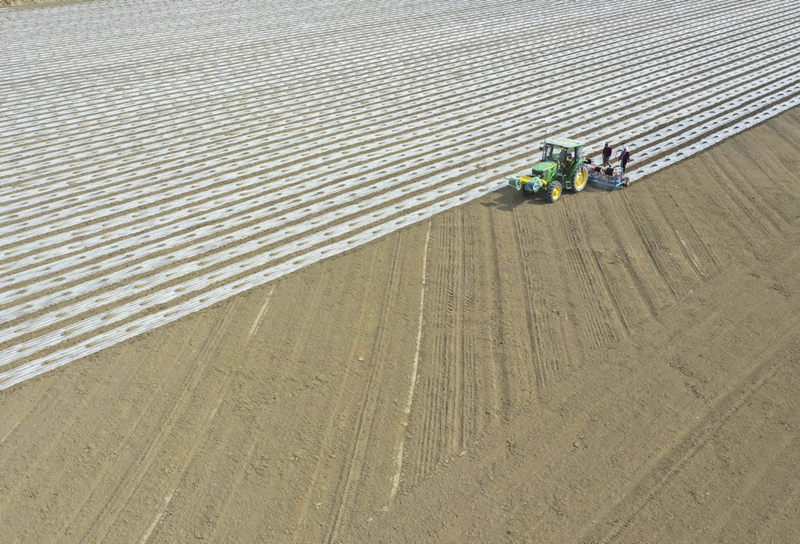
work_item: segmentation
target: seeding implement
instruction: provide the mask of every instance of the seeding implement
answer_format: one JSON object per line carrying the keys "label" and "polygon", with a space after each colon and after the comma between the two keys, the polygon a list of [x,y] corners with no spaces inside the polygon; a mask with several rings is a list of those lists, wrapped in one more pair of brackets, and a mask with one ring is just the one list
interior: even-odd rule
{"label": "seeding implement", "polygon": [[604,170],[598,167],[592,169],[589,175],[589,181],[595,185],[601,187],[611,190],[629,185],[629,179],[625,176],[620,167],[608,168]]}

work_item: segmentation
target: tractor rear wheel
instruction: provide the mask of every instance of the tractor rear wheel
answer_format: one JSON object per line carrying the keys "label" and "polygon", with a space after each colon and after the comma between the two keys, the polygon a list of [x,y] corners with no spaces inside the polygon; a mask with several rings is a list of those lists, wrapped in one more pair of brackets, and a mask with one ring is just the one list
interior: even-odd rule
{"label": "tractor rear wheel", "polygon": [[572,191],[576,193],[580,192],[585,189],[588,179],[588,170],[586,166],[582,166],[582,167],[576,170],[573,180],[573,184]]}
{"label": "tractor rear wheel", "polygon": [[560,199],[562,192],[562,187],[560,182],[554,180],[547,184],[547,198],[550,203],[554,203]]}

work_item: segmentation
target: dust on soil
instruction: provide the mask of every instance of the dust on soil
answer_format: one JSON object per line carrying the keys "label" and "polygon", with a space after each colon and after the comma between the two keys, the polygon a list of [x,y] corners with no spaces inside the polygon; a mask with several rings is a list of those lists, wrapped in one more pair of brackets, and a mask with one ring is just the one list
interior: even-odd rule
{"label": "dust on soil", "polygon": [[799,466],[800,386],[800,190],[795,178],[800,168],[800,109],[795,109],[620,192],[590,190],[546,206],[504,190],[303,270],[103,352],[0,393],[0,523],[9,542],[169,542],[203,539],[216,542],[793,542],[800,534]]}

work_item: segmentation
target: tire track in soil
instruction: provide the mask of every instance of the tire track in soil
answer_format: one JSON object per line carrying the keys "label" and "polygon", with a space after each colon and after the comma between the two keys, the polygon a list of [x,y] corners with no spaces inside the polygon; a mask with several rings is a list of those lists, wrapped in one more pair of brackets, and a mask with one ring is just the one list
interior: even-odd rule
{"label": "tire track in soil", "polygon": [[[718,214],[732,231],[731,238],[740,238],[748,242],[743,246],[745,254],[759,256],[765,235],[771,239],[792,223],[791,218],[778,220],[762,220],[755,216],[749,202],[755,202],[755,198],[759,192],[761,184],[755,183],[741,174],[741,168],[733,167],[724,160],[720,160],[712,149],[710,155],[696,158],[701,162],[703,168],[707,168],[714,172],[713,183],[699,187],[707,193],[701,196],[701,200],[715,201],[715,209],[709,210]],[[727,266],[735,256],[721,244],[722,238],[710,238],[706,236],[697,236],[704,244],[714,248],[713,259],[721,266]],[[759,214],[772,214],[777,208],[775,200],[782,197],[771,194],[758,208]],[[691,208],[693,200],[679,193],[669,193],[673,198],[680,199],[681,208]],[[736,154],[725,155],[732,161],[736,159]],[[743,249],[738,249],[736,254],[741,255]],[[738,217],[738,221],[731,221],[732,217]],[[793,194],[790,189],[783,194]],[[724,169],[725,179],[720,169]],[[756,161],[747,164],[757,164]]]}
{"label": "tire track in soil", "polygon": [[[210,410],[203,420],[202,427],[194,433],[188,448],[175,465],[174,469],[166,480],[168,492],[162,504],[158,504],[151,521],[140,540],[140,544],[144,544],[150,540],[151,536],[158,536],[158,526],[170,505],[171,500],[182,487],[188,470],[203,443],[208,439],[209,431],[223,401],[230,392],[233,378],[243,366],[244,361],[237,358],[225,367],[224,373],[218,381],[214,398],[209,404]],[[262,324],[265,313],[267,312],[275,290],[276,282],[270,287],[260,308],[246,336],[245,343],[250,347],[253,343],[254,335]],[[247,451],[239,465],[241,468],[236,478],[239,482],[254,452],[256,444],[256,435],[252,435],[246,446]],[[232,485],[231,490],[236,488]]]}
{"label": "tire track in soil", "polygon": [[544,387],[547,381],[547,367],[541,345],[534,330],[539,324],[535,315],[535,308],[532,299],[531,290],[528,286],[531,265],[529,263],[532,256],[544,254],[540,249],[534,253],[527,250],[527,245],[522,242],[535,239],[536,233],[527,227],[527,222],[521,222],[517,213],[513,213],[512,236],[513,243],[517,256],[517,265],[519,269],[517,276],[516,283],[519,287],[522,301],[525,311],[525,322],[515,324],[517,334],[527,339],[528,353],[524,360],[529,361],[530,367],[529,383],[532,390],[539,390]]}
{"label": "tire track in soil", "polygon": [[[780,322],[778,327],[764,326],[757,328],[750,326],[754,320],[750,312],[736,311],[741,304],[735,298],[713,306],[713,311],[707,311],[708,305],[703,302],[707,294],[702,294],[688,315],[669,312],[640,331],[646,337],[651,337],[653,330],[663,331],[661,340],[654,348],[652,358],[668,361],[670,366],[687,380],[687,386],[697,395],[702,393],[692,386],[692,381],[701,389],[706,386],[705,377],[681,366],[683,358],[699,357],[708,354],[706,364],[697,368],[706,371],[716,354],[723,354],[732,341],[742,346],[740,357],[742,361],[751,361],[735,381],[728,384],[719,400],[671,446],[660,454],[657,462],[617,504],[581,538],[581,542],[605,543],[618,541],[635,519],[647,506],[674,478],[742,407],[748,404],[753,395],[783,367],[797,362],[797,339],[792,337],[793,322]],[[797,264],[800,254],[793,247],[791,256],[781,263],[781,270],[790,270]],[[721,279],[727,285],[733,287],[739,285],[738,275],[730,275]],[[727,361],[720,355],[719,365],[723,366]],[[723,333],[708,334],[722,329]],[[752,341],[742,335],[753,336]],[[697,346],[703,346],[699,354]]]}
{"label": "tire track in soil", "polygon": [[[80,394],[67,397],[76,402],[71,406],[63,406],[64,396],[58,391],[62,386],[49,387],[46,391],[44,404],[34,404],[26,417],[32,417],[35,412],[52,412],[57,406],[61,412],[75,414],[67,423],[61,423],[58,428],[50,431],[42,427],[40,436],[48,436],[48,441],[44,446],[22,443],[19,448],[26,461],[19,461],[26,469],[2,480],[9,482],[15,481],[0,497],[0,516],[5,515],[9,508],[16,505],[9,500],[13,497],[23,495],[22,489],[26,486],[36,489],[34,495],[44,491],[44,486],[51,482],[60,481],[54,478],[48,478],[47,482],[40,485],[34,483],[36,477],[44,478],[48,475],[47,470],[37,471],[37,467],[54,465],[49,459],[55,456],[60,448],[73,443],[72,436],[79,436],[78,427],[87,424],[88,417],[81,417],[77,414],[89,414],[96,416],[97,412],[86,409],[96,401],[97,395],[103,395],[102,399],[116,398],[120,393],[141,370],[144,361],[139,358],[126,366],[123,372],[115,371],[114,365],[104,365],[92,381],[97,384],[116,383],[113,390],[102,389],[94,394],[88,394],[82,384],[77,387]],[[5,467],[11,468],[16,465],[13,460],[13,452],[8,444],[4,448]],[[61,473],[72,468],[69,464],[58,463],[54,464]],[[77,373],[79,382],[83,382],[86,371]],[[55,425],[55,418],[46,418],[45,421]],[[95,484],[90,485],[89,496],[84,501],[88,501]],[[35,452],[32,458],[30,452]],[[102,475],[102,469],[97,475]]]}
{"label": "tire track in soil", "polygon": [[[557,254],[564,284],[570,287],[567,296],[570,303],[570,309],[565,317],[567,321],[566,327],[570,332],[567,345],[578,345],[586,349],[598,349],[618,340],[624,335],[625,325],[619,314],[618,308],[607,290],[607,283],[598,267],[596,257],[590,243],[591,235],[587,230],[587,225],[594,223],[578,206],[572,206],[570,202],[570,208],[557,216],[557,231],[560,231],[564,249]],[[574,309],[582,306],[580,314]]]}
{"label": "tire track in soil", "polygon": [[[213,352],[222,335],[241,304],[241,300],[231,302],[222,319],[215,324],[212,334],[207,336],[197,350],[190,351],[190,356],[196,360],[194,367],[181,384],[181,392],[169,412],[163,416],[158,426],[159,430],[144,452],[139,455],[137,460],[126,473],[113,492],[109,494],[105,505],[100,513],[83,534],[82,540],[104,541],[108,539],[111,532],[117,530],[119,526],[115,524],[135,495],[156,462],[159,454],[170,440],[174,429],[186,415],[196,397],[196,390],[211,361],[206,354]],[[206,413],[199,435],[203,434],[202,429],[207,428],[216,411],[212,406]],[[196,450],[197,434],[189,447],[189,456],[193,455]]]}
{"label": "tire track in soil", "polygon": [[[348,508],[351,501],[355,501],[354,495],[358,493],[358,486],[368,454],[369,443],[375,432],[374,427],[380,407],[382,389],[379,384],[385,378],[384,373],[385,360],[387,355],[384,351],[385,335],[393,331],[392,322],[393,299],[399,291],[399,283],[401,279],[401,260],[402,236],[397,235],[392,256],[391,274],[385,284],[381,310],[380,324],[370,350],[369,360],[373,362],[362,393],[363,401],[360,406],[354,435],[355,439],[350,447],[348,463],[342,473],[328,523],[324,541],[331,543],[336,542],[342,526],[347,520],[349,516]],[[390,495],[388,489],[384,496]]]}
{"label": "tire track in soil", "polygon": [[[135,444],[134,438],[143,426],[147,426],[144,422],[154,411],[159,400],[163,395],[168,397],[170,393],[165,390],[165,385],[169,383],[179,375],[181,364],[169,365],[169,370],[152,393],[143,404],[139,404],[124,413],[112,411],[106,424],[110,423],[116,419],[120,419],[119,427],[126,429],[119,438],[119,444]],[[104,459],[100,466],[92,471],[92,479],[83,499],[77,507],[73,506],[73,514],[64,525],[71,531],[80,532],[83,525],[91,523],[95,516],[102,512],[102,506],[96,511],[90,509],[98,506],[89,504],[96,499],[99,489],[103,482],[115,478],[114,470],[119,468],[122,455]],[[176,357],[178,361],[196,357],[200,351],[193,348],[190,343],[185,343]],[[197,321],[189,332],[189,338],[197,338],[203,330],[202,324]],[[143,368],[147,361],[133,353],[130,357],[141,361]],[[110,398],[118,398],[113,394],[106,394]],[[128,385],[124,381],[121,386]],[[130,460],[131,466],[135,461]],[[130,468],[122,475],[128,472]]]}
{"label": "tire track in soil", "polygon": [[[334,484],[325,481],[325,471],[331,468],[325,464],[330,464],[337,440],[337,423],[344,427],[343,416],[347,396],[361,375],[351,362],[347,366],[331,408],[327,411],[330,414],[322,437],[315,467],[304,497],[295,512],[292,535],[292,542],[306,542],[314,536],[303,530],[315,494],[324,500],[324,493],[332,492],[338,496],[342,484],[341,475],[339,481]],[[364,330],[371,319],[370,297],[364,295],[359,306],[358,319],[354,330]],[[364,341],[358,341],[351,344],[348,355],[348,361],[357,361],[360,354],[369,351],[360,344]],[[335,500],[328,515],[330,521],[336,514],[335,510],[343,508],[343,497]],[[394,264],[399,264],[397,260],[404,252],[403,248],[406,241],[402,244],[394,245]],[[397,237],[409,236],[409,231],[402,231]],[[383,310],[388,320],[391,309],[387,308]],[[374,264],[378,254],[369,260]],[[396,272],[393,268],[390,272],[390,277]],[[345,472],[343,466],[339,473]]]}
{"label": "tire track in soil", "polygon": [[[428,443],[434,438],[431,432],[432,420],[434,412],[430,407],[436,400],[435,395],[430,386],[430,380],[420,377],[417,387],[417,400],[412,411],[412,417],[409,424],[409,442],[408,455],[412,462],[407,465],[407,485],[413,486],[419,483],[434,467],[434,463],[430,459],[430,451],[433,447]],[[417,416],[414,412],[422,410],[421,416]]]}
{"label": "tire track in soil", "polygon": [[462,400],[460,392],[462,369],[458,366],[464,363],[460,353],[462,346],[462,295],[464,286],[463,259],[465,245],[461,210],[440,215],[431,223],[430,258],[428,263],[429,281],[425,284],[432,287],[426,300],[426,334],[423,339],[420,359],[428,364],[421,365],[414,412],[422,411],[423,416],[413,418],[421,423],[420,428],[413,427],[413,438],[420,441],[419,446],[408,448],[420,452],[412,466],[418,480],[435,470],[436,466],[452,453],[460,441],[458,419]]}
{"label": "tire track in soil", "polygon": [[431,435],[437,439],[434,443],[436,449],[433,456],[434,464],[438,464],[455,450],[459,431],[459,420],[463,393],[461,389],[463,366],[462,342],[460,340],[463,329],[462,318],[462,298],[458,295],[463,292],[464,282],[463,256],[465,243],[461,220],[463,213],[459,210],[438,222],[437,236],[434,237],[434,247],[449,247],[441,266],[435,268],[434,283],[444,288],[433,296],[433,308],[441,307],[443,313],[437,317],[434,313],[432,321],[438,325],[433,335],[434,343],[432,351],[433,361],[438,361],[437,367],[441,369],[441,373],[436,374],[433,383],[443,404],[430,408],[438,415],[437,428]]}
{"label": "tire track in soil", "polygon": [[[675,233],[685,250],[685,255],[692,260],[697,273],[704,281],[723,268],[729,261],[717,237],[708,235],[702,230],[705,225],[702,220],[698,221],[702,216],[695,204],[695,200],[708,201],[713,197],[713,193],[705,185],[697,184],[695,194],[670,190],[661,184],[653,183],[651,188],[657,200],[673,203],[670,208],[677,220],[672,223]],[[679,229],[684,229],[690,234],[681,236]]]}
{"label": "tire track in soil", "polygon": [[[612,288],[612,283],[617,282],[617,278],[605,265],[596,251],[590,251],[589,256],[592,260],[597,271],[598,280],[597,283],[618,324],[619,330],[623,340],[630,340],[632,325],[631,318],[627,316],[614,292]],[[612,340],[615,339],[612,335]]]}
{"label": "tire track in soil", "polygon": [[[777,435],[761,452],[756,466],[749,466],[749,475],[741,482],[741,475],[737,473],[733,479],[735,484],[730,486],[736,495],[730,498],[732,505],[724,512],[717,511],[713,521],[704,528],[703,532],[710,535],[713,542],[734,542],[733,535],[723,536],[726,531],[732,533],[731,527],[737,527],[737,534],[741,529],[737,522],[755,513],[769,520],[775,514],[776,502],[783,501],[785,505],[793,487],[786,477],[800,462],[799,445],[800,441],[797,437]],[[782,414],[773,406],[759,423],[768,425],[773,418],[781,418]],[[753,542],[780,542],[781,539],[764,539],[754,538]],[[768,511],[765,503],[773,503]],[[716,443],[712,441],[708,446],[715,447]],[[745,501],[751,503],[743,508]]]}
{"label": "tire track in soil", "polygon": [[[512,393],[509,377],[513,368],[499,368],[507,359],[496,351],[504,346],[502,333],[496,334],[494,327],[488,331],[476,328],[488,336],[487,341],[470,333],[477,314],[482,324],[486,322],[488,311],[495,319],[496,293],[492,295],[493,302],[482,301],[483,294],[475,289],[482,281],[491,282],[499,273],[498,260],[494,260],[492,269],[487,269],[476,259],[473,249],[478,241],[489,235],[492,250],[496,252],[501,242],[494,232],[494,218],[483,211],[477,219],[466,208],[436,218],[437,228],[441,241],[434,240],[431,246],[431,273],[427,285],[442,285],[443,288],[426,299],[426,324],[447,321],[446,327],[435,327],[436,341],[428,340],[432,353],[439,353],[431,361],[445,361],[441,373],[419,381],[414,414],[409,423],[409,461],[404,470],[406,488],[415,486],[453,456],[462,453],[480,434],[487,420],[506,415],[510,410]],[[493,320],[499,326],[505,315],[499,310],[500,319]],[[440,399],[452,397],[450,404]],[[449,372],[452,365],[462,366]],[[480,408],[491,408],[481,414]],[[438,319],[431,314],[439,311]]]}
{"label": "tire track in soil", "polygon": [[460,210],[464,240],[462,259],[464,274],[461,313],[461,327],[458,331],[461,342],[461,350],[463,365],[461,390],[462,394],[462,406],[459,424],[460,430],[460,441],[455,444],[455,453],[460,454],[466,450],[476,437],[478,431],[480,398],[479,361],[488,359],[482,347],[481,338],[472,331],[481,331],[480,323],[475,322],[474,316],[481,314],[476,305],[478,295],[477,290],[484,268],[479,260],[476,250],[485,238],[485,231],[478,228],[479,222],[467,208],[463,207]]}
{"label": "tire track in soil", "polygon": [[[738,497],[738,504],[723,519],[716,522],[710,533],[715,542],[734,542],[741,537],[743,527],[753,527],[748,532],[754,542],[781,542],[788,536],[796,533],[798,504],[800,504],[800,491],[787,475],[793,473],[796,467],[800,465],[800,441],[795,437],[782,446],[780,453],[762,465],[763,471],[758,481],[755,482]],[[758,523],[762,520],[769,520],[765,523]]]}
{"label": "tire track in soil", "polygon": [[679,298],[687,292],[687,284],[697,278],[690,268],[686,269],[684,262],[680,259],[675,258],[675,253],[683,253],[679,248],[680,244],[675,240],[674,245],[669,243],[670,225],[662,225],[658,218],[663,216],[660,211],[658,203],[654,200],[651,192],[639,194],[635,205],[637,209],[636,213],[631,209],[634,205],[630,199],[622,198],[623,205],[633,220],[634,226],[641,240],[654,267],[670,292],[672,298]]}
{"label": "tire track in soil", "polygon": [[[653,217],[656,222],[665,225],[661,232],[671,233],[674,240],[666,249],[667,254],[671,257],[675,268],[680,270],[682,274],[673,273],[680,281],[683,289],[682,294],[684,295],[691,290],[706,277],[702,270],[695,253],[690,250],[678,230],[684,223],[680,222],[676,224],[674,220],[664,214],[662,206],[656,205]],[[653,188],[652,194],[654,202],[661,201],[665,202],[671,199],[660,194],[659,188]],[[669,234],[665,234],[665,242],[670,238]],[[681,215],[680,210],[675,215]]]}
{"label": "tire track in soil", "polygon": [[[593,532],[581,538],[581,542],[605,544],[618,541],[630,527],[635,519],[645,508],[692,460],[702,448],[706,447],[724,425],[730,421],[764,384],[775,377],[782,366],[797,363],[796,353],[789,345],[795,342],[782,333],[776,343],[770,345],[759,354],[758,361],[751,372],[740,380],[736,388],[725,395],[688,433],[682,440],[661,457],[656,465],[625,498],[606,519],[601,533]],[[794,362],[773,356],[780,351],[795,353]],[[792,327],[787,327],[783,332],[788,332]]]}
{"label": "tire track in soil", "polygon": [[[755,238],[753,232],[765,229],[764,224],[756,221],[751,224],[745,220],[753,218],[751,214],[744,214],[745,221],[741,221],[743,213],[737,213],[735,202],[727,198],[718,191],[718,183],[708,184],[695,184],[695,192],[671,190],[666,183],[657,183],[646,186],[656,198],[672,201],[675,205],[669,210],[676,220],[666,219],[679,239],[679,229],[689,229],[693,234],[691,238],[695,243],[690,245],[696,248],[694,255],[704,254],[705,258],[698,261],[696,267],[700,280],[687,287],[692,287],[712,277],[715,273],[729,266],[733,259],[759,258],[761,245],[758,238]],[[718,229],[726,228],[730,230],[730,235],[709,236],[702,230],[712,214],[723,221],[716,223]],[[694,158],[703,166],[713,169],[721,161],[715,160],[712,149],[711,155]],[[673,305],[663,310],[663,315],[670,315],[679,309]],[[707,322],[716,316],[716,310],[711,315],[698,317],[699,322]],[[746,240],[744,244],[731,245],[730,240]],[[705,202],[714,202],[714,206],[710,207],[699,204]],[[715,181],[719,181],[719,174],[712,176]],[[769,202],[764,205],[769,208]]]}
{"label": "tire track in soil", "polygon": [[[717,164],[731,180],[736,179],[741,181],[735,183],[729,182],[726,186],[732,191],[739,191],[742,197],[751,202],[760,210],[764,210],[764,218],[773,229],[778,231],[792,224],[797,215],[784,210],[779,206],[773,206],[769,201],[774,198],[772,193],[780,177],[772,173],[781,169],[782,165],[791,161],[782,161],[774,159],[766,154],[754,155],[751,149],[744,147],[741,154],[732,156],[729,161],[719,160]],[[743,179],[740,173],[745,165],[757,165],[760,174],[757,178]],[[786,182],[796,177],[797,173],[784,169],[787,175]],[[768,139],[769,131],[763,131],[767,133],[763,136]],[[735,171],[738,175],[733,177],[731,170]]]}
{"label": "tire track in soil", "polygon": [[[663,288],[660,290],[655,284],[648,291],[662,295],[657,297],[647,297],[648,300],[653,302],[654,315],[658,315],[661,310],[670,305],[670,301],[678,296],[678,286],[666,275],[667,271],[661,261],[658,249],[650,239],[648,233],[630,201],[630,197],[621,192],[618,204],[625,214],[629,224],[637,234],[636,240],[643,248],[647,258],[645,262],[652,268],[652,274],[645,270],[635,274],[639,282],[644,287],[644,278],[651,277],[658,279]],[[643,201],[641,192],[637,196],[637,203]],[[659,293],[665,289],[669,292],[666,295]],[[637,205],[638,210],[642,207]]]}
{"label": "tire track in soil", "polygon": [[[547,227],[548,236],[551,243],[547,248],[553,252],[547,260],[550,270],[544,274],[536,273],[535,277],[540,283],[534,291],[534,297],[541,293],[542,297],[534,308],[534,313],[538,313],[543,317],[544,327],[537,327],[536,333],[538,338],[546,340],[549,363],[548,370],[550,377],[549,383],[556,383],[572,366],[571,359],[579,342],[578,331],[570,321],[570,295],[561,296],[556,293],[565,276],[569,276],[569,268],[575,263],[565,264],[570,259],[563,244],[563,232],[558,232],[558,225],[571,224],[570,216],[574,211],[575,202],[563,206],[559,206],[555,218],[550,218]],[[569,283],[573,282],[575,278],[570,278]]]}
{"label": "tire track in soil", "polygon": [[488,245],[490,249],[491,274],[488,280],[490,285],[494,285],[496,289],[489,289],[491,294],[490,303],[492,308],[496,308],[495,326],[488,329],[492,339],[492,361],[490,373],[491,385],[491,393],[489,405],[491,411],[487,419],[508,418],[511,412],[511,407],[515,405],[512,384],[517,383],[515,378],[518,372],[511,364],[503,364],[515,360],[513,347],[506,347],[511,345],[512,340],[507,338],[506,329],[509,321],[514,321],[513,317],[509,316],[510,311],[506,307],[501,289],[507,283],[502,279],[501,266],[509,263],[507,258],[501,259],[501,247],[505,247],[497,233],[497,227],[496,223],[502,221],[498,214],[491,213],[488,218]]}
{"label": "tire track in soil", "polygon": [[[513,393],[507,376],[514,370],[497,367],[508,359],[495,351],[505,343],[483,329],[488,317],[496,317],[495,304],[482,300],[484,295],[476,287],[491,283],[499,272],[496,260],[492,269],[487,269],[476,257],[475,250],[489,236],[493,252],[501,244],[493,230],[495,218],[478,208],[463,208],[437,217],[431,245],[431,260],[429,285],[440,285],[441,289],[426,298],[425,323],[439,323],[423,346],[428,346],[433,360],[442,362],[442,370],[434,376],[421,377],[417,390],[414,416],[409,425],[409,452],[415,452],[404,470],[406,485],[413,486],[455,455],[463,453],[480,435],[487,419],[508,414]],[[487,338],[471,333],[473,330],[487,333]],[[503,380],[506,385],[500,386],[497,380]],[[488,405],[492,410],[481,412]]]}
{"label": "tire track in soil", "polygon": [[[566,307],[558,307],[564,302],[554,297],[554,287],[561,284],[562,274],[558,264],[559,242],[561,234],[553,226],[558,220],[547,223],[548,219],[536,212],[540,201],[530,200],[522,213],[514,213],[514,236],[520,264],[520,283],[527,314],[526,328],[532,351],[532,361],[535,379],[533,389],[540,391],[559,377],[563,365],[568,365],[569,353],[564,346],[569,342],[562,340],[571,336],[564,326],[562,313],[566,312]],[[559,214],[565,213],[563,206],[553,212]]]}
{"label": "tire track in soil", "polygon": [[[598,200],[598,213],[602,216],[593,226],[591,233],[595,244],[604,245],[606,249],[593,251],[593,256],[604,279],[608,279],[604,283],[615,305],[619,306],[619,317],[624,321],[626,330],[630,331],[637,323],[654,317],[657,312],[655,303],[637,272],[637,264],[631,256],[635,254],[630,238],[624,234],[630,227],[625,215],[620,209],[616,196],[610,194]],[[639,188],[632,188],[635,192]]]}
{"label": "tire track in soil", "polygon": [[670,215],[666,215],[664,207],[659,199],[660,192],[665,186],[655,187],[649,191],[649,197],[646,201],[648,205],[643,214],[649,218],[658,237],[661,241],[662,254],[666,255],[665,262],[670,268],[670,277],[675,278],[679,286],[679,296],[683,296],[703,280],[703,275],[694,256],[688,249],[678,233],[680,223],[676,226],[674,216],[675,212],[670,209]]}
{"label": "tire track in soil", "polygon": [[[170,502],[172,498],[178,498],[182,489],[192,490],[197,487],[197,472],[202,473],[206,465],[203,461],[211,456],[218,459],[224,455],[232,460],[230,464],[212,470],[219,487],[209,493],[214,498],[197,501],[194,507],[194,516],[198,521],[190,525],[194,538],[217,540],[220,523],[246,476],[251,473],[254,463],[253,458],[261,436],[255,432],[248,432],[236,449],[236,453],[226,452],[221,454],[221,449],[233,441],[231,436],[243,422],[239,419],[227,425],[225,420],[244,403],[250,402],[250,397],[243,396],[243,382],[252,376],[247,368],[254,364],[253,359],[258,356],[259,331],[263,329],[276,295],[277,282],[262,289],[266,293],[245,337],[246,356],[234,358],[232,363],[227,365],[221,377],[214,378],[216,393],[207,395],[209,399],[213,396],[214,400],[209,403],[212,408],[205,420],[205,426],[195,433],[191,445],[191,450],[182,456],[182,462],[170,474],[170,492],[152,514],[153,518],[148,529],[153,538],[168,541],[174,538],[174,528],[167,523],[173,533],[161,534],[162,521],[181,511],[182,505]],[[234,333],[237,342],[241,341],[241,334]]]}
{"label": "tire track in soil", "polygon": [[[459,209],[452,217],[452,224],[448,230],[458,232],[458,242],[455,246],[442,244],[442,248],[450,246],[453,250],[447,253],[452,256],[448,263],[451,268],[447,276],[452,278],[447,287],[447,317],[444,321],[444,342],[440,360],[445,362],[448,369],[447,379],[443,384],[443,390],[446,401],[446,412],[450,417],[442,424],[449,438],[446,444],[443,444],[444,451],[440,452],[440,458],[446,459],[453,454],[461,451],[464,443],[463,427],[464,421],[466,368],[468,364],[464,351],[466,328],[464,322],[465,307],[467,303],[468,283],[473,279],[467,275],[465,257],[467,252],[464,213],[463,209]],[[448,222],[443,220],[443,226]]]}
{"label": "tire track in soil", "polygon": [[427,265],[432,227],[432,221],[428,221],[427,226],[424,246],[422,252],[422,271],[420,277],[420,288],[419,311],[416,341],[408,394],[403,412],[402,429],[396,456],[396,472],[393,479],[392,488],[384,510],[388,510],[389,506],[395,501],[400,485],[403,473],[408,471],[408,466],[404,467],[404,459],[406,455],[406,445],[409,439],[409,426],[412,408],[414,404],[415,394],[419,376],[419,366],[422,344],[425,309],[425,297],[427,292],[428,274],[428,269]]}
{"label": "tire track in soil", "polygon": [[[725,189],[714,191],[714,201],[720,212],[725,217],[737,218],[736,222],[725,219],[727,225],[735,231],[735,236],[748,242],[746,247],[749,249],[757,246],[762,238],[763,233],[768,230],[763,223],[758,220],[742,208],[742,203],[731,197]],[[716,168],[716,164],[708,164],[709,169],[714,170],[718,176],[719,172]],[[719,189],[721,184],[727,183],[714,181],[713,184],[715,189]],[[731,255],[729,260],[735,256]],[[759,231],[762,235],[758,235]]]}
{"label": "tire track in soil", "polygon": [[[582,285],[582,296],[571,297],[576,307],[588,300],[595,301],[593,323],[595,335],[592,340],[595,347],[603,347],[612,342],[630,339],[630,330],[636,317],[647,311],[642,307],[629,303],[631,298],[629,293],[622,295],[620,289],[629,285],[623,278],[627,271],[623,267],[620,271],[619,260],[614,256],[624,252],[624,248],[617,247],[616,241],[607,235],[609,221],[613,219],[610,213],[609,198],[598,199],[590,214],[578,206],[571,214],[577,214],[577,220],[571,224],[569,250],[582,265],[577,269]],[[577,333],[578,340],[583,346],[587,344],[583,334]],[[582,317],[576,316],[579,322]]]}
{"label": "tire track in soil", "polygon": [[[356,333],[349,348],[338,392],[330,397],[331,407],[322,410],[328,418],[321,428],[317,455],[302,455],[315,461],[308,482],[294,484],[294,480],[286,485],[307,486],[307,494],[297,497],[296,505],[287,504],[287,519],[283,521],[265,516],[261,509],[251,512],[253,518],[249,522],[260,531],[273,531],[262,537],[269,541],[278,537],[306,541],[322,537],[312,530],[318,525],[311,524],[311,530],[306,524],[313,495],[318,492],[320,502],[313,505],[318,509],[328,497],[325,493],[335,494],[341,482],[335,479],[327,480],[321,476],[326,469],[332,474],[343,474],[343,470],[332,468],[345,462],[341,454],[345,449],[342,431],[350,425],[356,406],[347,405],[348,395],[364,378],[359,371],[362,365],[357,356],[370,352],[364,336]],[[208,512],[201,521],[207,526],[205,538],[212,541],[219,540],[220,533],[237,534],[241,507],[261,496],[261,490],[254,488],[253,477],[269,478],[273,471],[270,462],[272,450],[264,443],[266,439],[261,433],[247,433],[252,441],[246,443],[247,452],[231,478],[233,483],[226,489],[220,501],[210,500],[207,508]],[[301,304],[302,312],[292,323],[271,324],[270,331],[276,331],[280,338],[295,337],[287,354],[277,355],[279,368],[275,372],[291,380],[302,371],[294,367],[300,364],[304,370],[309,336],[330,337],[331,330],[316,328],[321,309],[317,304]],[[383,278],[376,279],[383,249],[382,244],[373,244],[364,259],[353,259],[349,274],[356,282],[363,280],[368,282],[368,287],[347,300],[358,300],[358,316],[355,331],[367,330],[371,312],[372,292]],[[337,279],[337,275],[329,276],[324,269],[314,275],[311,284],[301,281],[299,290],[307,301],[325,301],[336,296],[338,284],[327,280]],[[275,419],[285,419],[282,415],[271,410],[254,414],[255,420],[251,426],[257,428],[279,428]],[[184,526],[197,527],[191,520],[182,519]],[[273,476],[290,479],[282,470]],[[195,481],[202,480],[202,475],[194,474]],[[256,382],[249,385],[258,389],[262,387]],[[258,361],[251,361],[251,373],[253,365],[259,366]],[[286,304],[286,300],[277,303],[283,308]],[[281,316],[276,316],[273,320],[281,321]],[[177,538],[173,529],[171,538]]]}
{"label": "tire track in soil", "polygon": [[[502,308],[502,326],[498,335],[501,340],[497,367],[505,394],[503,417],[507,420],[517,408],[526,402],[529,395],[540,387],[542,377],[539,365],[542,357],[539,344],[533,332],[535,325],[526,272],[528,266],[539,266],[539,257],[547,255],[538,242],[533,248],[521,243],[521,238],[536,237],[540,218],[533,210],[526,210],[523,206],[536,206],[514,193],[506,191],[495,196],[495,207],[499,212],[494,213],[491,222],[495,252],[494,277],[502,291],[496,291],[496,299]],[[533,259],[533,264],[525,262],[529,258]],[[502,232],[505,236],[499,237],[497,232]],[[520,221],[520,215],[524,216],[524,221]]]}
{"label": "tire track in soil", "polygon": [[[737,209],[742,212],[755,229],[741,229],[748,233],[747,238],[754,243],[758,242],[756,231],[768,236],[772,236],[779,232],[779,228],[771,210],[771,206],[758,205],[758,216],[753,210],[754,206],[748,203],[755,200],[759,200],[756,195],[747,190],[752,183],[742,179],[737,171],[730,168],[724,163],[708,161],[706,165],[714,174],[712,178],[719,189],[717,201],[721,200],[729,202]],[[743,183],[737,183],[740,179]]]}

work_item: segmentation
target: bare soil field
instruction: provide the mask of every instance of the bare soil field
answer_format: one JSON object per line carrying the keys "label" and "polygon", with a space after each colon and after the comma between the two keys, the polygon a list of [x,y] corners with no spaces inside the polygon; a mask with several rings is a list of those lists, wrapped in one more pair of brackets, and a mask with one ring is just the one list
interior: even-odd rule
{"label": "bare soil field", "polygon": [[800,109],[794,109],[619,192],[591,190],[549,206],[504,189],[292,274],[59,369],[0,392],[0,524],[5,542],[742,542],[796,543],[800,537],[800,399],[800,187]]}

